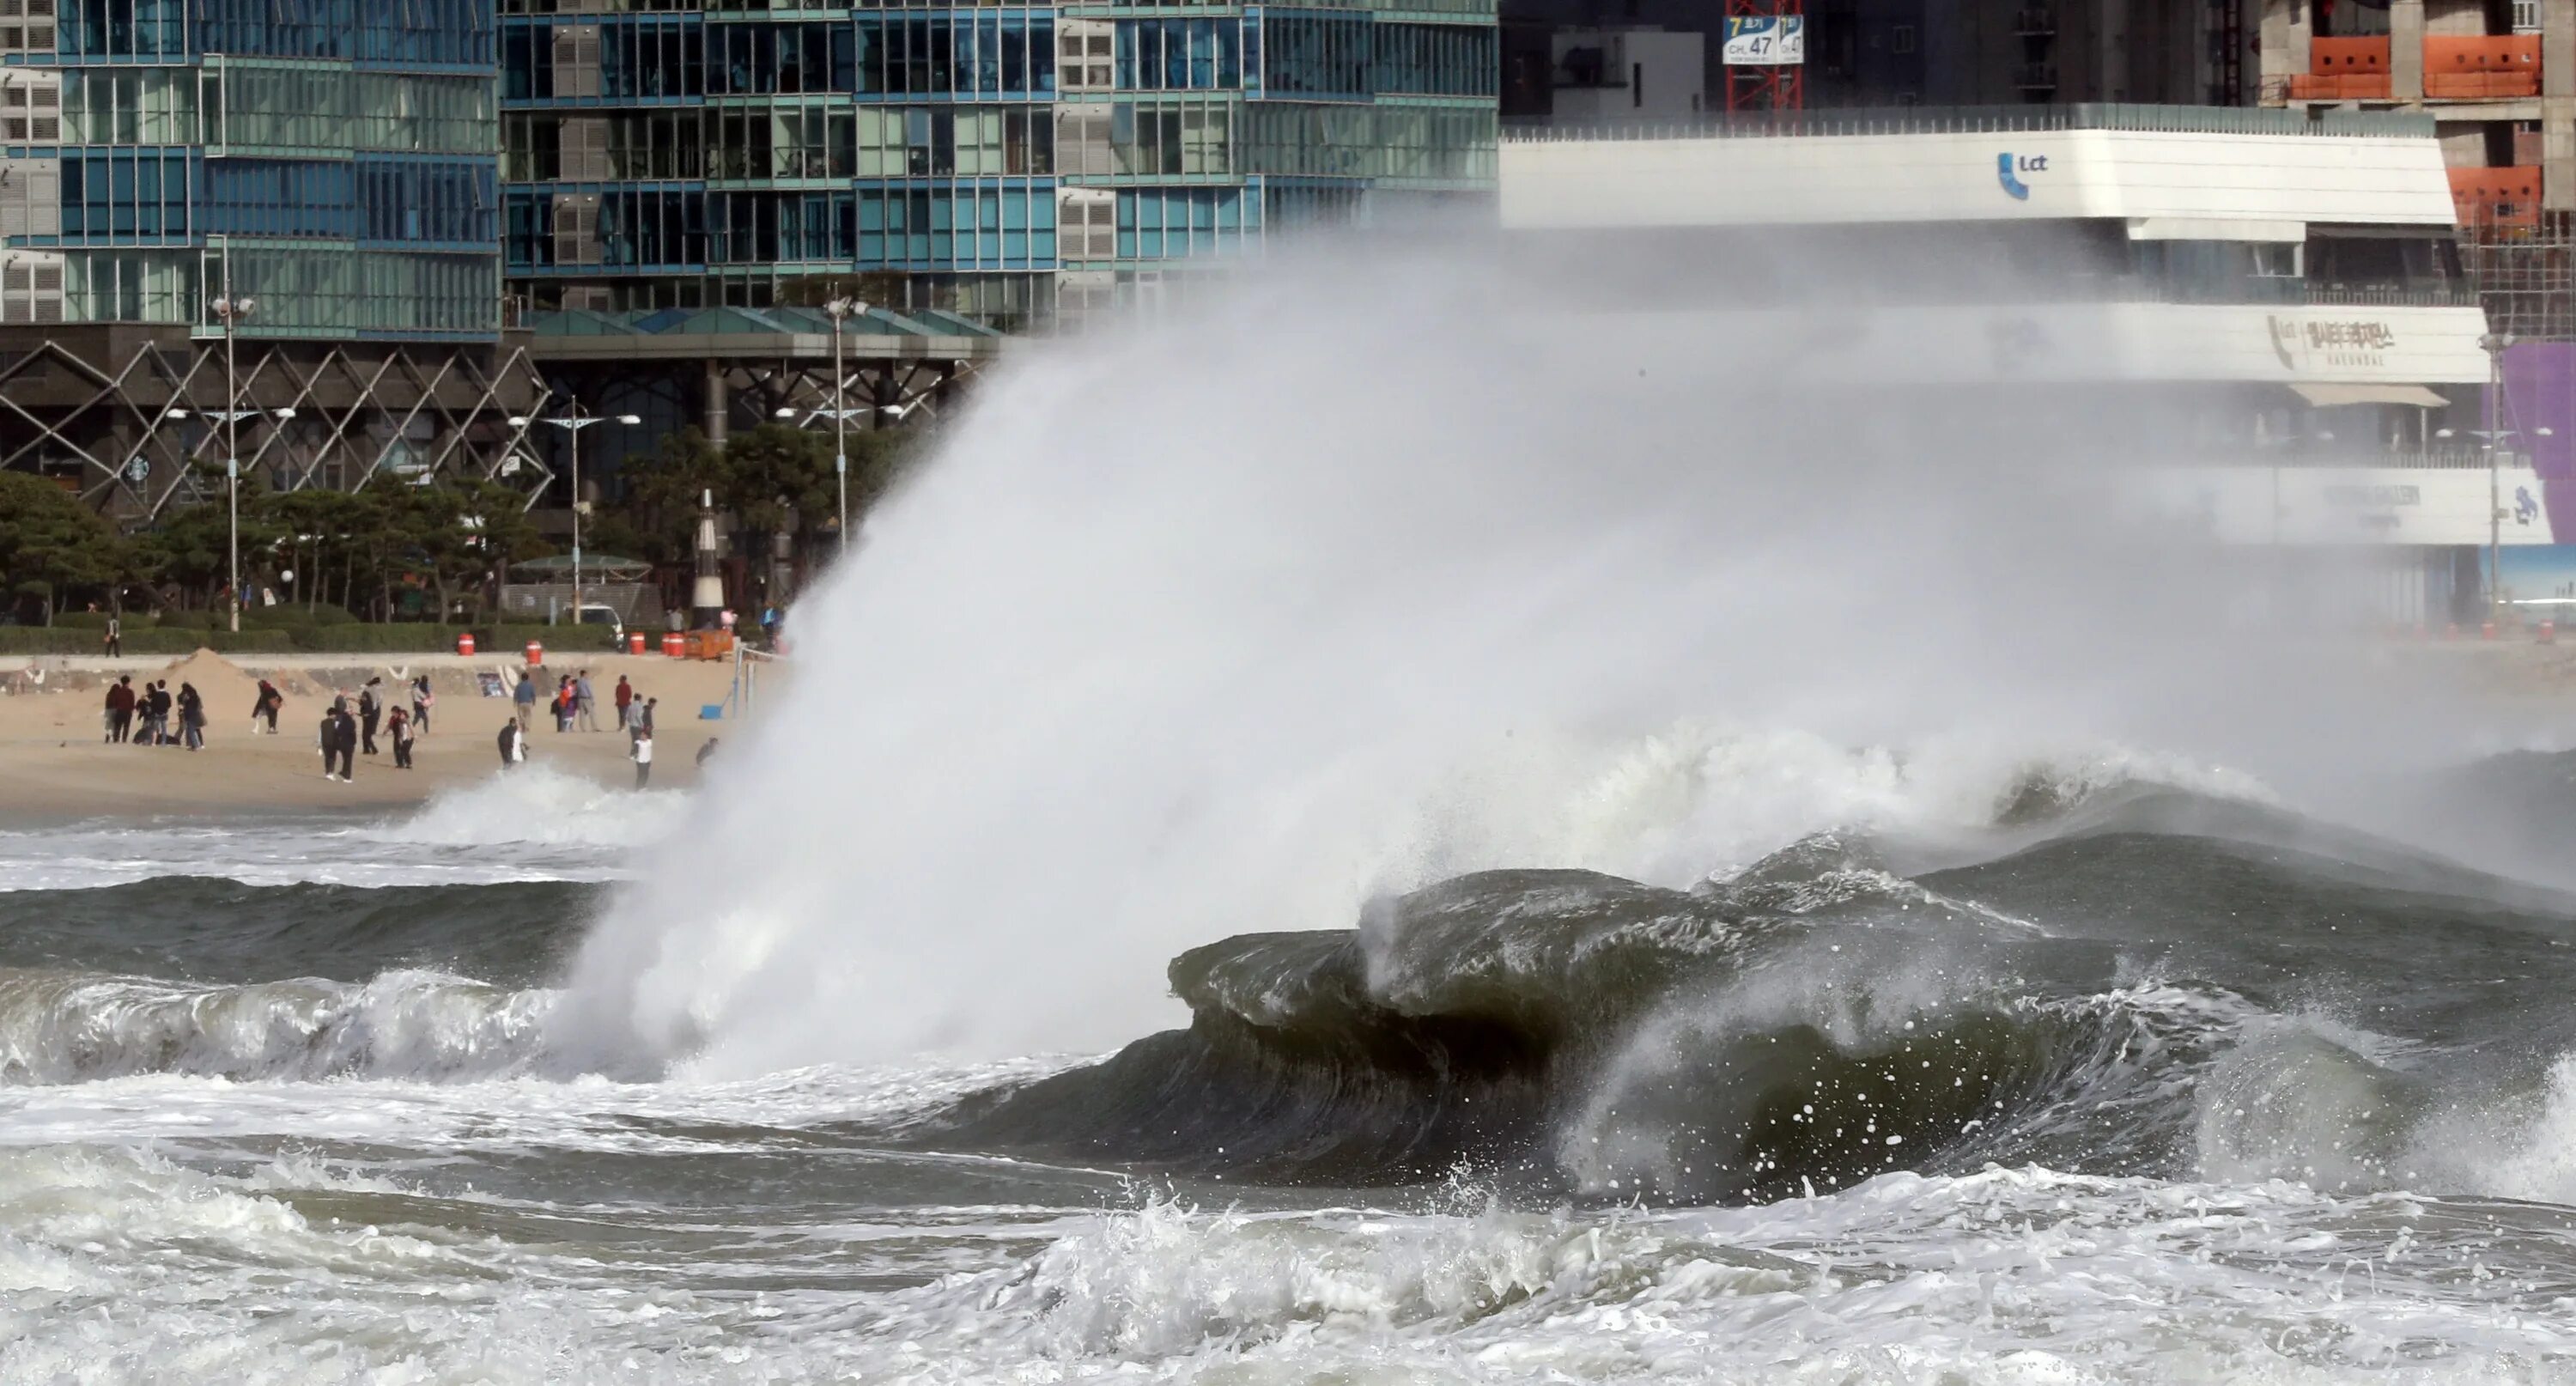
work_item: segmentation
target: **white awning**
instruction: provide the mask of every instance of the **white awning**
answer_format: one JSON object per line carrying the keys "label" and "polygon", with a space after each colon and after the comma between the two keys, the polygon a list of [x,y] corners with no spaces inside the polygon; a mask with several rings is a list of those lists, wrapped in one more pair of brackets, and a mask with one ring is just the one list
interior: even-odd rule
{"label": "white awning", "polygon": [[2449,402],[2441,394],[2421,385],[2389,384],[2293,384],[2291,388],[2313,407],[2328,407],[2367,404],[2387,404],[2434,408],[2444,408]]}
{"label": "white awning", "polygon": [[2306,221],[2233,218],[2150,216],[2129,218],[2127,225],[2129,239],[2136,241],[2216,241],[2272,243],[2302,243],[2309,237]]}

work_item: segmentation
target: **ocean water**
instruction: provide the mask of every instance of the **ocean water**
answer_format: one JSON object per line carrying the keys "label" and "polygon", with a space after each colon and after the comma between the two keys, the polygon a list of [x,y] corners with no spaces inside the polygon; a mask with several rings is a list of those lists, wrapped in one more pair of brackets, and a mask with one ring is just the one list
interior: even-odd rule
{"label": "ocean water", "polygon": [[[1829,769],[1807,741],[1706,745],[1681,761],[1709,800],[1673,822],[1770,785],[1774,842],[1739,819],[1686,886],[1562,868],[1477,871],[1374,902],[1346,927],[1212,941],[1172,961],[1184,1024],[1109,1054],[813,1065],[718,1077],[677,1061],[630,1082],[590,1073],[556,1044],[573,958],[596,913],[685,816],[676,796],[602,796],[537,778],[491,784],[386,823],[79,824],[0,839],[0,1382],[1665,1382],[2554,1381],[2576,1369],[2576,904],[2292,805],[2250,778],[2141,755],[1998,766],[1981,780],[1935,758],[1860,749]],[[2565,793],[2567,761],[2526,755],[2473,770],[2539,798]]]}

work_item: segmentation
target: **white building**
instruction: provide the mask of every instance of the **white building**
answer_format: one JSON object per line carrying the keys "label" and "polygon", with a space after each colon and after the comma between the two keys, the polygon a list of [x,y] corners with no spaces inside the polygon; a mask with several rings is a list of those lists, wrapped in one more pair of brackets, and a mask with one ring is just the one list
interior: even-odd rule
{"label": "white building", "polygon": [[[2493,479],[2475,431],[2491,370],[2484,315],[2458,267],[2451,188],[2431,121],[2420,116],[2160,107],[2038,107],[1814,112],[1769,121],[1566,123],[1508,133],[1501,154],[1501,215],[1511,253],[1582,274],[1592,311],[1616,318],[1607,331],[1639,350],[1685,360],[1714,336],[1751,336],[1797,355],[1803,375],[1849,387],[1938,391],[1993,384],[2058,405],[2056,417],[2118,446],[2126,408],[2189,418],[2187,446],[2162,430],[2163,456],[2134,458],[2140,475],[2234,542],[2413,545],[2426,591],[2398,605],[2441,607],[2472,586],[2482,546],[2555,542],[2539,478],[2508,459]],[[1674,264],[1721,266],[1699,290],[1675,283]],[[1817,331],[1847,311],[1859,330]]]}

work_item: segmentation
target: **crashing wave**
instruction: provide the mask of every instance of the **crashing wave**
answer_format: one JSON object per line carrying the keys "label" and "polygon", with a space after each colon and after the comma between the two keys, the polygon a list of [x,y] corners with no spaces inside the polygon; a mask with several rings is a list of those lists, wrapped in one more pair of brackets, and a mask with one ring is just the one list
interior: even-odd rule
{"label": "crashing wave", "polygon": [[[2043,842],[1989,862],[1907,878],[1885,870],[1868,840],[1821,835],[1723,882],[1677,892],[1585,872],[1481,872],[1372,906],[1352,932],[1251,935],[1183,953],[1169,971],[1192,1024],[1139,1042],[1104,1062],[961,1104],[933,1139],[1289,1182],[1429,1181],[1462,1164],[1563,1194],[1683,1202],[1758,1200],[1842,1187],[1891,1171],[1966,1172],[1995,1160],[2114,1175],[2279,1174],[2340,1187],[2384,1187],[2420,1165],[2427,1073],[2449,1050],[2390,1036],[2457,1023],[2443,1006],[2497,1004],[2477,950],[2456,950],[2449,977],[2416,961],[2427,928],[2553,969],[2571,930],[2567,909],[2421,855],[2304,823],[2261,805],[2155,791],[2094,801]],[[2456,1103],[2546,1087],[2545,1059],[2576,1044],[2564,1016],[2530,1015],[2537,1058],[2506,1064],[2476,1055]],[[2385,1032],[2340,1022],[2304,992],[2354,965],[2380,985],[2403,976],[2409,990],[2371,1012]]]}
{"label": "crashing wave", "polygon": [[145,978],[0,969],[0,1083],[63,1084],[150,1073],[173,1073],[243,1080],[314,1080],[348,1077],[454,1080],[524,1072],[539,1055],[542,1020],[554,993],[508,990],[444,973],[398,970],[355,985],[315,978],[232,986],[189,985]]}

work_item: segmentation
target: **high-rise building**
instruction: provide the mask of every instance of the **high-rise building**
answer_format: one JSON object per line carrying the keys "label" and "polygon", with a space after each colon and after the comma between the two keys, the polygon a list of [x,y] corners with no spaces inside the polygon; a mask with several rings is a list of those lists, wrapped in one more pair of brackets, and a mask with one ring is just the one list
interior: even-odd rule
{"label": "high-rise building", "polygon": [[867,275],[873,299],[899,309],[935,308],[1006,325],[1048,318],[1063,298],[1085,303],[1138,294],[1289,227],[1367,215],[1371,204],[1415,194],[1490,193],[1494,180],[1496,59],[1493,0],[1413,0],[1311,6],[1000,4],[745,7],[722,0],[626,5],[600,0],[503,0],[506,249],[511,292],[533,311],[759,308],[816,301],[815,281],[844,285]]}
{"label": "high-rise building", "polygon": [[854,410],[861,426],[938,402],[997,345],[994,332],[1043,328],[1108,304],[1153,302],[1294,228],[1374,218],[1406,202],[1493,195],[1497,142],[1495,0],[1343,0],[1294,8],[1212,3],[743,4],[738,0],[502,0],[504,260],[514,310],[523,314],[556,395],[647,421],[586,442],[610,475],[621,453],[685,424],[716,440],[767,419]]}
{"label": "high-rise building", "polygon": [[273,485],[356,484],[382,470],[499,469],[511,455],[507,415],[526,405],[533,377],[502,341],[495,23],[485,0],[0,0],[0,402],[0,465],[48,472],[119,514],[150,514],[202,490],[233,438],[220,416],[241,409],[240,464]]}

